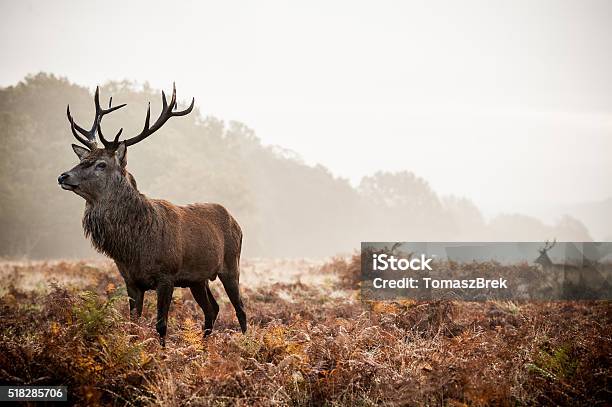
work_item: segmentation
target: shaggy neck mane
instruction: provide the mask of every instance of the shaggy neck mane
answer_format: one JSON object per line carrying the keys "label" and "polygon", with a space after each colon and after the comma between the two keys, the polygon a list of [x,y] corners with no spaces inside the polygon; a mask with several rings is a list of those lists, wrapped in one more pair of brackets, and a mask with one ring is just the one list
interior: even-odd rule
{"label": "shaggy neck mane", "polygon": [[112,193],[102,197],[95,202],[87,202],[83,222],[85,236],[90,238],[94,247],[99,251],[106,254],[115,260],[126,264],[135,263],[139,261],[142,246],[146,244],[145,240],[155,223],[154,208],[147,198],[137,190],[130,173],[126,176],[122,176],[110,181],[115,184],[109,189]]}

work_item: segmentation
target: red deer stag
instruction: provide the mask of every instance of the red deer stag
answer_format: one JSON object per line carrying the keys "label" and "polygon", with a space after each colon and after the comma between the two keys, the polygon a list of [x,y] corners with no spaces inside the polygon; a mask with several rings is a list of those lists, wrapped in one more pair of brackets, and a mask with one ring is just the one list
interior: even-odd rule
{"label": "red deer stag", "polygon": [[550,258],[548,253],[557,243],[555,238],[552,243],[546,242],[543,248],[539,250],[540,256],[534,261],[541,266],[549,285],[553,290],[553,295],[557,295],[564,299],[593,299],[592,296],[597,297],[597,292],[605,285],[605,280],[596,268],[594,263],[587,258],[582,258],[581,264],[555,263]]}
{"label": "red deer stag", "polygon": [[[174,287],[188,287],[205,314],[204,336],[211,334],[219,309],[209,287],[209,281],[219,277],[234,308],[243,334],[247,329],[247,321],[239,289],[239,263],[242,241],[242,231],[237,222],[222,205],[207,203],[178,206],[164,200],[151,199],[140,193],[133,177],[127,170],[126,148],[143,140],[161,128],[171,117],[187,115],[193,110],[194,102],[185,110],[177,110],[176,91],[175,86],[169,104],[162,90],[162,110],[158,119],[150,126],[150,103],[146,115],[144,127],[141,133],[131,138],[120,141],[121,128],[113,140],[106,140],[101,130],[101,119],[106,115],[126,105],[112,106],[112,97],[106,110],[100,107],[98,87],[94,95],[95,114],[92,126],[88,131],[74,122],[68,105],[67,114],[72,133],[87,148],[71,144],[81,163],[58,177],[60,187],[84,198],[86,202],[83,223],[84,232],[96,249],[112,258],[126,283],[131,315],[137,318],[142,314],[144,291],[155,289],[157,293],[157,329],[161,345],[165,346],[168,313]],[[98,149],[96,132],[104,147]]]}

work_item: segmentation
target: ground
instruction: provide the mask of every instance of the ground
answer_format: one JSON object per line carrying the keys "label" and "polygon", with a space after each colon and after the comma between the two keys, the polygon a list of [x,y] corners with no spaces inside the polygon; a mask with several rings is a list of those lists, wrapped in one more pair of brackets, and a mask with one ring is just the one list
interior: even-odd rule
{"label": "ground", "polygon": [[4,384],[66,384],[72,405],[303,405],[606,405],[611,398],[612,308],[609,302],[500,302],[416,301],[362,302],[355,278],[359,265],[357,256],[321,262],[305,260],[245,260],[242,265],[241,285],[249,321],[249,332],[242,336],[232,308],[218,280],[211,284],[221,309],[213,336],[202,339],[203,315],[187,289],[176,289],[169,319],[167,348],[160,348],[155,330],[155,300],[153,292],[147,293],[143,318],[135,322],[129,320],[127,299],[121,278],[111,261],[1,262],[0,267],[0,381]]}

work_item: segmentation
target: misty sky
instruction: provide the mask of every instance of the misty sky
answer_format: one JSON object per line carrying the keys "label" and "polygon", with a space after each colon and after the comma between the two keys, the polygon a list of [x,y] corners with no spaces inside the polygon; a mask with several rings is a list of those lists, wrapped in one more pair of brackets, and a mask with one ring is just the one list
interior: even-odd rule
{"label": "misty sky", "polygon": [[599,200],[612,196],[612,79],[612,1],[452,1],[444,2],[370,1],[366,2],[206,1],[182,2],[120,1],[0,1],[0,86],[13,85],[27,74],[45,70],[90,87],[108,80],[130,79],[169,89],[174,79],[182,98],[194,96],[201,111],[226,120],[239,120],[249,125],[266,144],[276,144],[299,153],[308,164],[320,163],[356,184],[361,177],[379,170],[410,170],[427,179],[438,193],[468,196],[488,214],[515,211],[545,215],[555,206],[576,202]]}

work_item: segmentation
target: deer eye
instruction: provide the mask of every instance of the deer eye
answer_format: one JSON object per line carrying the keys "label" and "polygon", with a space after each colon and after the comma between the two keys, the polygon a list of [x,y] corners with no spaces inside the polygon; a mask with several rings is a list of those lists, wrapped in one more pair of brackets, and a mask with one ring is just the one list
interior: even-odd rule
{"label": "deer eye", "polygon": [[101,162],[95,165],[97,166],[94,168],[102,170],[106,168],[106,164],[105,162]]}

